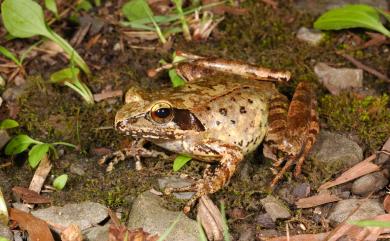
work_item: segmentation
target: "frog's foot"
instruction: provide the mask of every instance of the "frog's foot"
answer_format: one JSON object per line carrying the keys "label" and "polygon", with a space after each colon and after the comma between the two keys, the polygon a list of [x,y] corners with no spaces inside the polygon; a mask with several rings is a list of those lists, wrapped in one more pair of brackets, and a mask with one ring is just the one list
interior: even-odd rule
{"label": "frog's foot", "polygon": [[319,130],[318,116],[316,110],[317,105],[313,91],[309,84],[302,82],[297,85],[297,87],[290,105],[287,111],[287,98],[281,95],[277,95],[271,100],[269,112],[269,130],[266,139],[268,144],[275,153],[278,149],[287,155],[275,162],[275,166],[280,166],[285,162],[284,166],[282,168],[275,176],[270,186],[275,186],[292,165],[296,164],[294,175],[297,176],[301,173],[301,168],[305,159],[314,143]]}
{"label": "frog's foot", "polygon": [[104,156],[98,161],[99,165],[106,166],[107,166],[106,171],[108,172],[112,171],[115,165],[119,162],[124,160],[128,157],[133,157],[136,161],[135,166],[136,164],[136,170],[141,170],[142,168],[141,157],[158,157],[164,159],[169,159],[170,157],[164,153],[154,150],[149,150],[143,147],[145,143],[145,141],[141,140],[143,141],[138,141],[131,144],[131,146],[109,154]]}
{"label": "frog's foot", "polygon": [[215,146],[208,145],[202,146],[206,149],[212,150],[221,154],[221,158],[217,167],[212,171],[207,167],[204,173],[204,177],[193,184],[188,186],[176,188],[167,187],[164,191],[165,194],[169,195],[174,192],[196,192],[191,198],[186,204],[183,211],[187,214],[191,209],[191,208],[198,199],[202,196],[217,192],[219,190],[226,184],[228,183],[231,177],[235,171],[237,164],[243,159],[243,155],[241,151],[238,147],[232,145],[224,144],[219,143],[219,144]]}
{"label": "frog's foot", "polygon": [[238,75],[250,79],[270,81],[283,82],[287,81],[291,78],[291,73],[287,71],[278,71],[242,62],[215,58],[209,58],[186,53],[178,51],[176,51],[177,56],[181,56],[186,58],[186,60],[178,64],[176,69],[178,74],[182,77],[188,81],[192,81],[197,79],[201,77],[207,77],[217,72]]}

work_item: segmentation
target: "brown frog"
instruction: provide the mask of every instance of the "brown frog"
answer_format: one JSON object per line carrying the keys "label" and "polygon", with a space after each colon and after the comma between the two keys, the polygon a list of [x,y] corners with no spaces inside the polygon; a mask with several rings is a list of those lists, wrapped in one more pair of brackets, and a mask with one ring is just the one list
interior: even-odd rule
{"label": "brown frog", "polygon": [[204,177],[191,186],[180,188],[167,188],[165,193],[193,191],[196,193],[185,207],[184,211],[188,212],[192,204],[201,196],[216,192],[228,182],[234,173],[239,162],[243,159],[245,155],[253,151],[264,141],[268,148],[273,153],[280,151],[285,153],[284,157],[275,161],[275,166],[283,166],[273,179],[271,186],[276,185],[290,167],[296,163],[295,176],[300,174],[303,162],[310,149],[315,141],[315,137],[319,130],[315,96],[308,83],[302,82],[298,84],[290,105],[287,98],[278,92],[273,82],[289,81],[290,77],[290,72],[280,72],[240,62],[213,58],[209,58],[183,53],[177,53],[186,57],[186,61],[179,63],[175,66],[178,74],[188,81],[187,85],[177,88],[167,88],[151,94],[134,87],[127,92],[125,99],[126,104],[117,112],[115,119],[115,126],[117,130],[138,140],[136,144],[107,156],[102,159],[101,163],[110,162],[111,166],[129,156],[136,157],[139,162],[139,156],[157,156],[162,154],[142,147],[146,140],[173,152],[188,155],[197,160],[209,162],[219,161],[217,167],[213,170],[208,168],[205,172]]}

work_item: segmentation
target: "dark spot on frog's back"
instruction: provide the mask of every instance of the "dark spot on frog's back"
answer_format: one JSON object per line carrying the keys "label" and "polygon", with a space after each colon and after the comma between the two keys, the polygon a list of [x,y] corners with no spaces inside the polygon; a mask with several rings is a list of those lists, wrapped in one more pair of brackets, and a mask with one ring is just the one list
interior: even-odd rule
{"label": "dark spot on frog's back", "polygon": [[244,106],[240,106],[240,113],[242,114],[246,113],[246,110]]}
{"label": "dark spot on frog's back", "polygon": [[182,109],[174,109],[174,117],[172,121],[176,123],[182,130],[188,130],[205,131],[205,127],[204,126],[196,116],[188,110]]}
{"label": "dark spot on frog's back", "polygon": [[223,116],[226,116],[227,114],[227,110],[224,108],[220,108],[219,111]]}
{"label": "dark spot on frog's back", "polygon": [[252,99],[248,99],[248,101],[251,105],[253,102],[253,100]]}

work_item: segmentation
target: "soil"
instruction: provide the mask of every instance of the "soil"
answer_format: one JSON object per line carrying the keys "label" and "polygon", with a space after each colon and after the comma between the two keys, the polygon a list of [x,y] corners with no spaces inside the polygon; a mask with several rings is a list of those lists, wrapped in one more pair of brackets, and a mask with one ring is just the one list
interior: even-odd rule
{"label": "soil", "polygon": [[[354,130],[365,127],[366,122],[357,123],[358,127],[352,128],[347,124],[337,123],[337,116],[330,115],[329,105],[344,108],[343,104],[364,99],[367,95],[345,94],[340,97],[332,96],[319,84],[312,67],[320,61],[339,67],[354,67],[334,51],[349,47],[351,36],[356,35],[363,39],[367,38],[363,30],[327,32],[325,40],[318,46],[311,46],[296,39],[296,31],[302,26],[311,27],[317,17],[295,9],[291,0],[275,9],[260,1],[247,1],[240,6],[249,10],[241,15],[227,14],[208,40],[188,42],[179,34],[171,38],[171,48],[164,47],[156,41],[142,41],[137,46],[154,48],[135,48],[123,35],[124,28],[118,24],[120,7],[115,0],[110,4],[97,7],[88,12],[79,11],[80,16],[99,17],[105,24],[96,35],[88,35],[76,49],[92,69],[93,78],[83,79],[95,94],[107,88],[126,91],[129,87],[135,85],[154,90],[171,85],[167,73],[153,79],[147,77],[147,70],[157,66],[161,59],[170,60],[173,50],[180,50],[201,55],[241,60],[272,68],[288,70],[293,73],[293,82],[277,87],[290,98],[298,81],[309,81],[315,85],[319,103],[321,128],[354,136],[365,150],[366,156],[379,148],[387,137],[390,129],[382,118],[372,126],[383,125],[385,128],[374,128],[363,133]],[[54,56],[51,64],[41,58],[41,53],[33,58],[29,58],[24,67],[26,71],[26,89],[15,103],[19,107],[16,119],[21,127],[8,131],[12,135],[24,133],[38,140],[46,142],[64,141],[78,145],[77,149],[59,146],[59,158],[53,161],[54,166],[47,184],[51,183],[53,178],[64,173],[70,175],[65,190],[47,194],[53,201],[52,206],[87,200],[99,202],[123,213],[123,221],[125,221],[133,199],[140,193],[151,188],[159,189],[156,181],[159,176],[180,175],[172,171],[172,162],[150,159],[143,160],[145,168],[141,171],[135,171],[132,159],[119,163],[113,171],[108,174],[97,162],[103,152],[116,150],[128,143],[128,138],[117,133],[112,127],[115,114],[122,104],[122,98],[107,99],[90,106],[86,105],[78,95],[67,87],[49,84],[48,80],[51,73],[67,66],[68,62],[64,57]],[[246,225],[256,229],[255,218],[264,211],[259,200],[269,194],[268,185],[273,176],[270,170],[271,163],[263,159],[261,149],[245,161],[227,186],[211,197],[215,201],[224,200],[232,236],[237,238],[242,227]],[[28,186],[34,171],[25,163],[26,153],[12,157],[1,154],[1,163],[12,161],[13,165],[0,169],[0,185],[7,199],[11,200],[11,187],[16,186]],[[382,45],[348,52],[359,60],[383,73],[390,74],[389,45]],[[303,232],[297,225],[304,222],[307,234],[330,230],[308,212],[297,209],[292,205],[288,207],[293,211],[290,234]],[[386,98],[385,102],[374,107],[373,111],[389,113],[390,104],[385,95],[390,92],[389,84],[365,72],[363,84],[374,92],[370,98]],[[297,179],[288,174],[276,189],[282,190],[304,182],[309,182],[313,190],[321,184],[322,180],[309,178],[311,169],[305,168],[303,174]],[[80,27],[72,21],[65,19],[56,21],[52,26],[55,31],[69,40]],[[2,40],[0,44],[16,51],[26,48],[36,41],[38,37],[31,39],[18,39],[6,42]],[[197,178],[201,177],[205,164],[192,161],[179,172]],[[165,197],[167,208],[180,211],[183,203],[170,197]],[[71,165],[79,165],[85,172],[84,176],[70,173]],[[7,105],[2,104],[0,118],[10,117]],[[284,232],[286,223],[278,221],[276,229]],[[99,34],[99,38],[93,45],[87,43]],[[123,50],[113,50],[116,45],[123,46]],[[365,137],[368,131],[371,139],[368,144]],[[9,82],[7,88],[13,87],[16,83]],[[281,192],[275,190],[276,197]],[[237,210],[242,214],[234,215]]]}

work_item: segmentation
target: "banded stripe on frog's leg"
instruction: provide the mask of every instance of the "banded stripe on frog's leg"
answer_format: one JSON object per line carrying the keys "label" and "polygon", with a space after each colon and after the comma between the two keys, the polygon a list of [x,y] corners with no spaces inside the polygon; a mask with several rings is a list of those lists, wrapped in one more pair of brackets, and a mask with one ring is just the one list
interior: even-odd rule
{"label": "banded stripe on frog's leg", "polygon": [[287,122],[285,135],[282,142],[279,142],[278,149],[285,152],[288,156],[288,159],[284,166],[274,178],[271,184],[273,187],[281,179],[285,172],[289,169],[291,165],[296,164],[295,172],[295,176],[299,175],[304,161],[315,141],[319,130],[318,118],[316,109],[317,104],[313,90],[309,83],[300,82],[297,87],[287,113]]}

